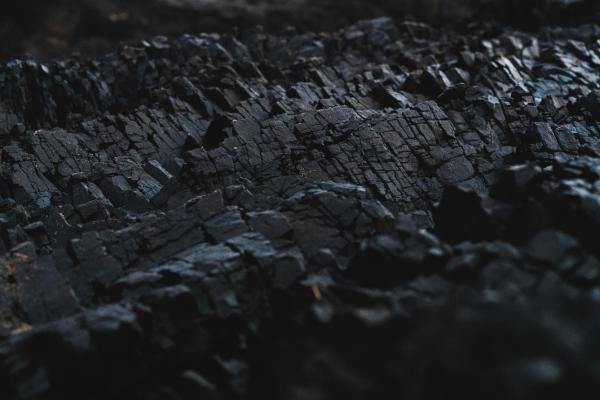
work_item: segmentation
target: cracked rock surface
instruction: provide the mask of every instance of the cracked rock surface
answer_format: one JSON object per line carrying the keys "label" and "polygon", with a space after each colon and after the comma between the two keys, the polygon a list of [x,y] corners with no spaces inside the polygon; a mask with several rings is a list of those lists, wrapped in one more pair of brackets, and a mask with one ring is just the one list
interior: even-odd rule
{"label": "cracked rock surface", "polygon": [[87,60],[72,58],[47,63],[13,60],[0,65],[0,398],[5,399],[370,399],[529,399],[596,398],[600,392],[600,253],[596,242],[600,224],[600,28],[593,24],[572,28],[547,26],[528,33],[478,22],[457,30],[378,17],[326,34],[291,29],[275,34],[256,27],[241,33],[184,35],[176,39],[157,37],[122,46],[105,56]]}

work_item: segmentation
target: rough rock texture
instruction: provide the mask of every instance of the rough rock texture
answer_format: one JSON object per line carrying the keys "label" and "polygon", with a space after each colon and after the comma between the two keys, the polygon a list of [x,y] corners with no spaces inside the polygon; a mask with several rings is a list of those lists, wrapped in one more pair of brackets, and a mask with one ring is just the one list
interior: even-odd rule
{"label": "rough rock texture", "polygon": [[186,35],[174,40],[157,37],[122,47],[106,56],[88,61],[73,59],[45,64],[14,60],[0,65],[0,399],[398,399],[525,399],[596,398],[600,392],[600,259],[596,238],[600,225],[600,48],[597,25],[543,29],[532,34],[475,23],[459,31],[382,18],[360,22],[333,33],[304,33],[293,30],[274,35],[257,28],[240,34]]}

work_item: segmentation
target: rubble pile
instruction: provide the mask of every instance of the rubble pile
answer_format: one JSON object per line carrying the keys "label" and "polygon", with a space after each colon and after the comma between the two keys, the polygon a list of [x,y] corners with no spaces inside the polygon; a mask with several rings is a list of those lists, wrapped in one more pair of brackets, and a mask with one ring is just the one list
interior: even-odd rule
{"label": "rubble pile", "polygon": [[275,34],[257,28],[238,33],[184,35],[174,40],[159,36],[123,46],[105,56],[87,60],[73,58],[45,63],[15,60],[0,64],[0,398],[5,399],[393,399],[556,399],[600,394],[600,254],[595,237],[600,228],[600,51],[597,25],[543,28],[529,33],[478,22],[457,30],[378,17],[327,34],[290,30]]}

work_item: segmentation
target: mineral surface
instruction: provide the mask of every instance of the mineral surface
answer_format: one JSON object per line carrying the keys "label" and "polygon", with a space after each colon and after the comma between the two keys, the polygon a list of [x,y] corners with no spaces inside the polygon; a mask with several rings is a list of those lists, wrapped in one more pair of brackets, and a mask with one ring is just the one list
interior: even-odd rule
{"label": "mineral surface", "polygon": [[[277,31],[256,27],[227,33],[148,36],[93,58],[73,56],[46,62],[16,59],[0,64],[0,399],[161,399],[532,399],[597,398],[600,393],[600,247],[600,20],[577,0],[568,4],[587,11],[575,27],[537,21],[528,31],[478,20],[457,27],[384,17],[360,21],[323,33],[291,28]],[[558,1],[547,1],[542,8],[545,21],[554,21]]]}

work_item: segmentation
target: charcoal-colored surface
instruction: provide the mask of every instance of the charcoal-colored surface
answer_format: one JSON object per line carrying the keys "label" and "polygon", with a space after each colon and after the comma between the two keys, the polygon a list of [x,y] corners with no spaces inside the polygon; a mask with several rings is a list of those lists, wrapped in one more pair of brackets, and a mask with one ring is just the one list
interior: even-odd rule
{"label": "charcoal-colored surface", "polygon": [[151,36],[88,61],[75,58],[45,63],[15,60],[0,65],[0,396],[4,399],[432,399],[529,399],[596,398],[600,392],[600,256],[596,240],[600,226],[599,25],[543,26],[527,32],[480,23],[455,28],[381,18],[359,22],[329,33],[309,33],[293,29],[274,34],[255,27],[240,33],[185,35],[175,39]]}
{"label": "charcoal-colored surface", "polygon": [[499,26],[513,26],[530,31],[549,24],[573,26],[597,20],[599,8],[596,0],[340,0],[32,0],[8,1],[3,2],[0,17],[0,61],[26,56],[46,61],[76,52],[84,57],[98,57],[112,51],[120,41],[135,41],[155,35],[179,36],[184,33],[195,34],[202,32],[231,32],[235,26],[243,31],[259,24],[268,32],[278,32],[290,27],[312,32],[335,31],[359,20],[384,16],[396,18],[413,18],[436,25],[452,24],[461,27],[471,22],[483,20],[493,21]]}

